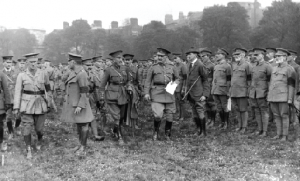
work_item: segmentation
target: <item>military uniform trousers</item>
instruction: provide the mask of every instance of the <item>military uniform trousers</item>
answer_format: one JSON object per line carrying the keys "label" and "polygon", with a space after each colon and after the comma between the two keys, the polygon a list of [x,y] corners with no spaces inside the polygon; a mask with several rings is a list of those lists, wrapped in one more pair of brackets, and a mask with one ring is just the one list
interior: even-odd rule
{"label": "military uniform trousers", "polygon": [[210,95],[206,101],[206,110],[209,111],[216,111],[216,105],[214,100],[213,95],[210,94]]}
{"label": "military uniform trousers", "polygon": [[6,114],[1,114],[0,117],[0,144],[3,143],[4,135],[4,120],[6,116]]}
{"label": "military uniform trousers", "polygon": [[266,99],[267,98],[257,98],[259,99],[254,98],[250,98],[249,100],[251,107],[255,108],[254,109],[255,115],[255,120],[257,121],[258,127],[258,131],[260,131],[267,132],[269,119],[269,108],[268,103]]}
{"label": "military uniform trousers", "polygon": [[227,106],[228,102],[228,97],[225,95],[213,95],[213,99],[214,99],[217,111],[220,112],[225,111],[223,112],[228,112]]}
{"label": "military uniform trousers", "polygon": [[233,97],[231,98],[232,102],[232,107],[236,112],[237,117],[238,121],[238,128],[246,128],[248,123],[248,98],[246,97]]}
{"label": "military uniform trousers", "polygon": [[270,102],[270,106],[274,116],[275,124],[276,122],[277,131],[277,135],[279,136],[284,135],[282,136],[286,136],[288,135],[289,123],[289,106],[287,102]]}
{"label": "military uniform trousers", "polygon": [[166,119],[169,122],[173,122],[173,115],[176,111],[176,106],[175,102],[171,103],[163,103],[155,102],[151,102],[151,107],[155,118],[159,118],[160,119],[162,118],[164,113],[165,113]]}
{"label": "military uniform trousers", "polygon": [[119,125],[120,121],[120,120],[124,120],[125,118],[126,108],[127,104],[121,105],[119,105],[115,103],[107,103],[107,109],[108,111],[111,115],[114,121],[114,124]]}
{"label": "military uniform trousers", "polygon": [[22,131],[23,136],[26,136],[31,134],[31,130],[33,126],[38,136],[41,135],[42,135],[45,121],[46,115],[44,114],[21,114],[21,119],[23,126],[23,133]]}

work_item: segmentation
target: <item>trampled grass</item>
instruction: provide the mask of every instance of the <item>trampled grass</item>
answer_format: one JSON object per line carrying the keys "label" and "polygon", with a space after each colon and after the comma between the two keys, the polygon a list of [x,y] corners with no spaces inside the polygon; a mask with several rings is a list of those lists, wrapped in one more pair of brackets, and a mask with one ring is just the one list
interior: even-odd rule
{"label": "trampled grass", "polygon": [[275,134],[275,124],[270,122],[270,130],[268,138],[253,137],[250,132],[254,131],[256,124],[250,121],[248,133],[244,135],[233,132],[233,126],[227,131],[221,131],[216,128],[208,130],[208,135],[205,139],[193,138],[194,124],[190,118],[185,119],[181,124],[173,126],[172,141],[166,141],[163,136],[164,128],[164,122],[160,130],[160,141],[154,142],[151,139],[153,122],[145,122],[142,131],[137,131],[135,139],[131,135],[130,129],[126,127],[125,136],[126,145],[120,147],[109,135],[104,142],[88,141],[89,148],[86,156],[75,156],[71,149],[78,144],[75,126],[59,122],[55,116],[54,120],[47,121],[45,129],[45,142],[41,152],[33,151],[33,159],[28,161],[25,157],[25,147],[22,137],[15,137],[10,146],[8,151],[4,153],[5,157],[5,166],[0,168],[0,180],[122,180],[230,180],[300,180],[300,164],[299,145],[295,143],[293,126],[291,128],[289,141],[285,142],[270,140]]}

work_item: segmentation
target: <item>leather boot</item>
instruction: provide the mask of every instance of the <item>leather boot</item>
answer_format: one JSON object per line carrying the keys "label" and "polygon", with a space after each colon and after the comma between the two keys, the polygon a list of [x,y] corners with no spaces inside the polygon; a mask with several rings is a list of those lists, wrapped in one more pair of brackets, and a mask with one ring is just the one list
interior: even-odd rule
{"label": "leather boot", "polygon": [[224,111],[220,111],[219,114],[221,122],[221,125],[220,123],[219,128],[222,128],[224,125],[225,124],[224,120],[225,122],[224,117]]}
{"label": "leather boot", "polygon": [[207,123],[206,123],[208,127],[210,125],[212,120],[211,117],[211,111],[206,111],[206,116],[207,114],[206,118],[207,116]]}
{"label": "leather boot", "polygon": [[106,138],[105,137],[101,136],[98,135],[98,122],[95,120],[94,119],[91,123],[92,132],[93,132],[95,142],[96,141],[102,141]]}
{"label": "leather boot", "polygon": [[229,118],[229,112],[223,112],[224,125],[222,125],[224,126],[220,129],[225,130],[228,128]]}
{"label": "leather boot", "polygon": [[203,119],[199,119],[200,121],[201,128],[201,132],[200,137],[205,137],[206,135],[206,122],[205,124],[206,120],[204,117]]}
{"label": "leather boot", "polygon": [[37,142],[36,147],[37,150],[41,150],[42,144],[43,138],[42,140],[43,134],[41,132],[37,132],[37,136],[38,138]]}
{"label": "leather boot", "polygon": [[195,132],[194,136],[198,136],[201,135],[202,132],[200,120],[199,118],[194,118],[194,121],[196,125],[196,134]]}
{"label": "leather boot", "polygon": [[86,147],[87,145],[88,131],[89,133],[88,126],[85,126],[81,128],[81,144],[79,148],[75,153],[78,155],[85,155]]}
{"label": "leather boot", "polygon": [[211,111],[211,124],[207,127],[214,127],[215,123],[216,111]]}
{"label": "leather boot", "polygon": [[152,137],[153,141],[156,141],[158,138],[159,129],[161,122],[162,121],[158,118],[155,118],[154,121],[154,127],[153,136]]}
{"label": "leather boot", "polygon": [[172,122],[166,121],[165,130],[165,135],[167,140],[170,140],[171,134]]}
{"label": "leather boot", "polygon": [[11,119],[9,120],[7,120],[7,126],[9,135],[8,136],[8,140],[11,140],[13,137],[13,124]]}
{"label": "leather boot", "polygon": [[26,151],[27,151],[26,156],[27,159],[31,159],[32,158],[31,147],[29,146],[27,146]]}
{"label": "leather boot", "polygon": [[287,141],[287,136],[283,135],[281,139],[281,141]]}

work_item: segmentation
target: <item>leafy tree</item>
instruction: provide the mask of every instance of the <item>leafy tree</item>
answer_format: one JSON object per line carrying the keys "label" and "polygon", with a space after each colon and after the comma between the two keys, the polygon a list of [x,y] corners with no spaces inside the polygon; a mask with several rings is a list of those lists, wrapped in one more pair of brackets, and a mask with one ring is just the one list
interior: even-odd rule
{"label": "leafy tree", "polygon": [[113,51],[119,50],[123,50],[125,52],[130,52],[130,46],[124,39],[121,35],[117,34],[111,34],[107,36],[105,46],[104,44],[105,50],[106,51],[104,52],[109,53]]}
{"label": "leafy tree", "polygon": [[73,21],[71,26],[64,31],[64,35],[63,35],[66,40],[71,48],[72,49],[74,49],[77,54],[82,54],[87,50],[88,38],[89,37],[91,32],[91,28],[87,21],[85,20],[79,19],[81,20],[75,20]]}
{"label": "leafy tree", "polygon": [[96,30],[91,30],[91,31],[88,35],[88,40],[87,44],[88,52],[89,56],[95,56],[99,54],[102,54],[104,50],[104,48],[106,41],[106,34],[105,30],[101,29],[94,29]]}
{"label": "leafy tree", "polygon": [[273,1],[272,6],[267,9],[264,13],[263,19],[259,22],[259,26],[254,30],[252,34],[251,39],[253,46],[259,46],[264,47],[268,46],[290,48],[300,50],[300,41],[299,43],[300,37],[300,17],[299,4],[295,3],[290,0],[285,0],[281,1]]}
{"label": "leafy tree", "polygon": [[248,17],[246,9],[242,7],[237,3],[228,3],[228,7],[216,5],[215,6],[204,9],[203,14],[202,20],[198,23],[200,24],[200,29],[203,34],[203,46],[213,49],[220,47],[223,47],[230,50],[236,47],[250,47],[250,42],[248,38],[250,31],[250,26],[248,22]]}

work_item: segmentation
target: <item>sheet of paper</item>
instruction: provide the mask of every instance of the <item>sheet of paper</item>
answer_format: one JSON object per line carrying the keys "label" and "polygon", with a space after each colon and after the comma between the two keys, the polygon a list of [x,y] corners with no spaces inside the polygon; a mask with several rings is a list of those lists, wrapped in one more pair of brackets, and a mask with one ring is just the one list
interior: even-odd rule
{"label": "sheet of paper", "polygon": [[172,95],[173,95],[175,91],[178,84],[176,84],[176,83],[171,81],[171,82],[168,83],[165,89],[166,89],[166,91]]}

